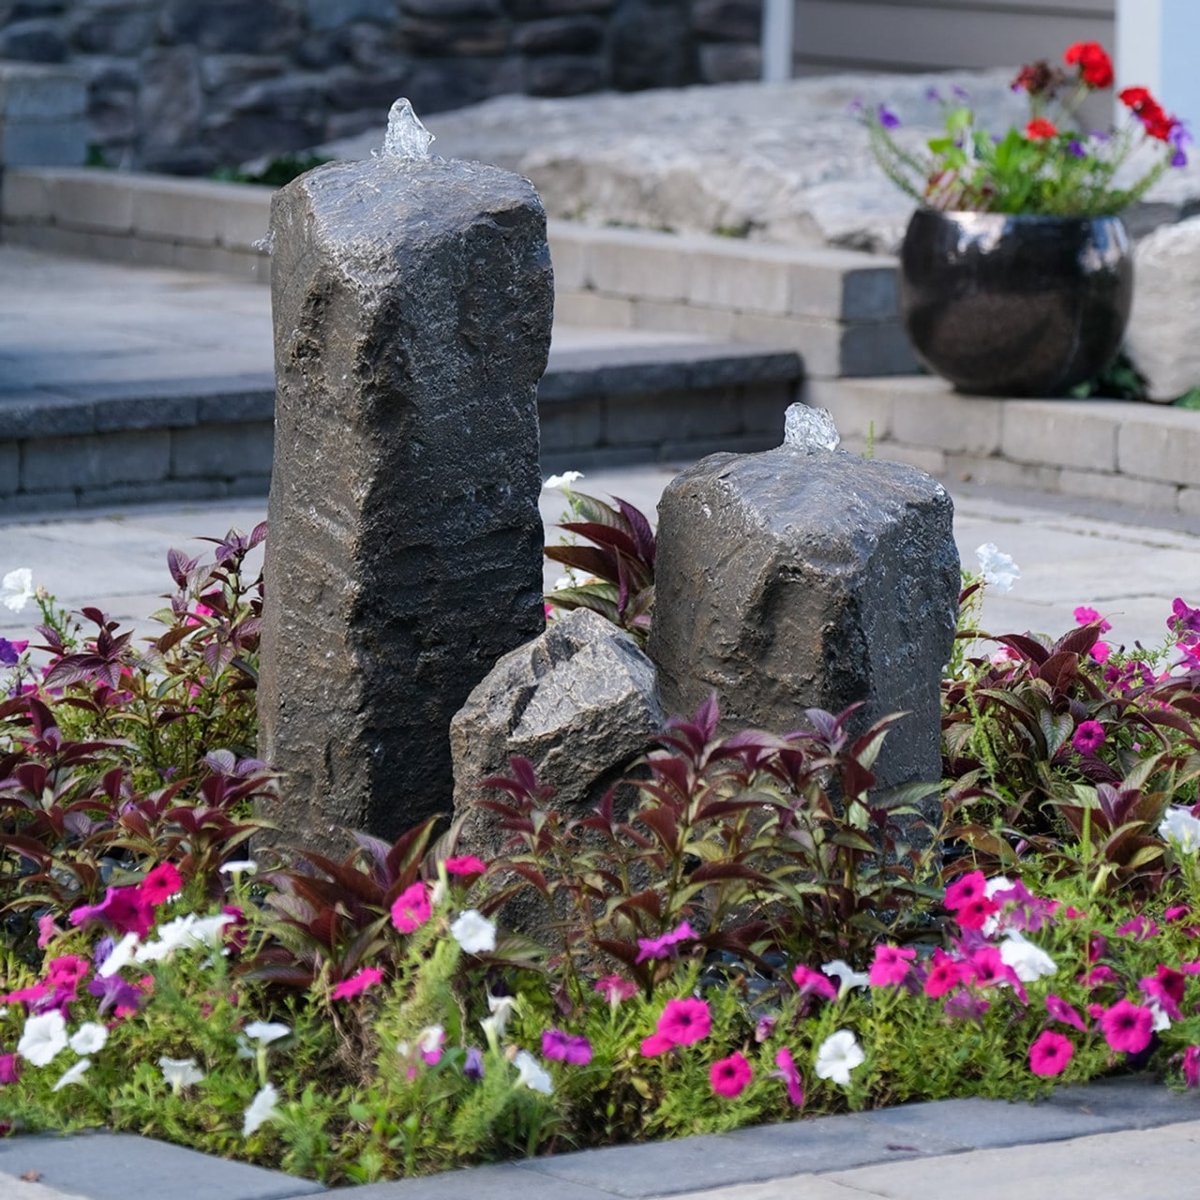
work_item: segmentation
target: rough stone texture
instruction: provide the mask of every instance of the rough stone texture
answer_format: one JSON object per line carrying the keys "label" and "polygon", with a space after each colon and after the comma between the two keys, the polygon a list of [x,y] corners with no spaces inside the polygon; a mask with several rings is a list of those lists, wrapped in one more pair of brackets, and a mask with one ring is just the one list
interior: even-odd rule
{"label": "rough stone texture", "polygon": [[950,654],[959,585],[959,561],[951,530],[952,502],[944,489],[919,470],[840,452],[809,452],[785,446],[753,456],[714,455],[681,474],[668,486],[659,507],[655,618],[650,645],[667,711],[689,713],[714,689],[721,700],[724,727],[756,726],[780,733],[799,728],[808,706],[837,712],[858,701],[866,702],[853,724],[857,730],[884,715],[903,710],[912,714],[890,733],[876,767],[880,787],[939,778],[939,679]]}
{"label": "rough stone texture", "polygon": [[473,850],[496,849],[503,840],[490,813],[479,806],[481,780],[505,771],[512,755],[530,758],[541,782],[556,788],[555,806],[569,813],[583,813],[647,747],[653,735],[663,727],[664,715],[658,699],[654,666],[631,638],[595,613],[578,609],[553,622],[540,637],[504,656],[472,693],[452,721],[450,735],[455,777],[455,814],[465,820],[460,844]]}
{"label": "rough stone texture", "polygon": [[[370,126],[367,110],[385,110],[399,95],[407,95],[421,114],[459,107],[512,91],[560,97],[608,88],[630,89],[745,77],[758,41],[757,0],[93,0],[0,2],[0,59],[77,64],[91,74],[89,139],[112,165],[201,173],[352,135]],[[284,91],[263,91],[251,113],[237,103],[237,84],[314,73],[319,87],[299,110]],[[178,78],[179,95],[170,92],[171,77]]]}
{"label": "rough stone texture", "polygon": [[286,774],[276,815],[297,839],[324,844],[342,827],[365,828],[387,838],[452,803],[449,721],[499,657],[543,629],[536,386],[548,358],[553,286],[542,207],[528,182],[479,164],[383,157],[364,164],[335,164],[310,173],[275,195],[272,209],[274,314],[278,395],[260,706],[263,754]]}
{"label": "rough stone texture", "polygon": [[1200,272],[1200,217],[1155,230],[1138,245],[1135,252],[1136,288],[1125,348],[1141,373],[1146,377],[1150,399],[1170,402],[1200,384],[1200,296],[1195,285]]}
{"label": "rough stone texture", "polygon": [[[941,120],[941,107],[926,95],[929,88],[967,87],[982,121],[995,130],[1028,119],[1022,99],[1010,91],[1011,70],[914,75],[840,74],[776,84],[741,83],[572,98],[497,97],[472,108],[436,115],[428,122],[445,156],[490,162],[532,179],[549,214],[599,225],[619,225],[713,234],[737,231],[752,239],[800,245],[830,244],[894,255],[914,204],[882,174],[869,150],[865,130],[848,109],[857,98],[869,107],[886,101],[905,121],[900,136],[916,147],[935,132]],[[1183,169],[1170,171],[1126,217],[1135,237],[1200,211],[1200,159]],[[745,42],[714,41],[699,45],[699,70],[705,80],[725,80],[751,72],[757,49]],[[379,145],[379,131],[361,139],[327,147],[335,157],[362,158]],[[714,0],[703,9],[706,16],[740,10],[734,0]]]}

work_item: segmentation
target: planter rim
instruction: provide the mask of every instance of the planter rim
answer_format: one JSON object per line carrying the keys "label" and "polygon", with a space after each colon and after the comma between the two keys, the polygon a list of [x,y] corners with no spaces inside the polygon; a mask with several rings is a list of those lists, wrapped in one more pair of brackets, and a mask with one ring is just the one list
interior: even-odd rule
{"label": "planter rim", "polygon": [[1123,221],[1121,213],[1099,214],[1090,216],[1067,214],[1012,213],[974,210],[945,210],[919,204],[913,211],[913,216],[925,215],[965,223],[987,224],[1017,222],[1028,224],[1049,223],[1069,223],[1090,224],[1100,222]]}

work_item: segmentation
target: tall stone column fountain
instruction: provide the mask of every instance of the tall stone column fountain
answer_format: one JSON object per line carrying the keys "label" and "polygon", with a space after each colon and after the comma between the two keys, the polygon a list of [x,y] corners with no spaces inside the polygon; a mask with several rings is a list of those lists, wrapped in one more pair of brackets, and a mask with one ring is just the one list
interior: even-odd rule
{"label": "tall stone column fountain", "polygon": [[542,205],[529,182],[490,166],[431,158],[428,135],[404,100],[396,102],[383,153],[366,162],[330,164],[307,174],[277,193],[272,204],[272,286],[277,394],[259,705],[262,755],[283,772],[279,800],[265,815],[281,823],[287,841],[318,846],[341,842],[348,827],[391,839],[418,819],[450,808],[453,788],[448,732],[451,718],[501,655],[540,633],[543,627],[536,387],[547,363],[554,290]]}

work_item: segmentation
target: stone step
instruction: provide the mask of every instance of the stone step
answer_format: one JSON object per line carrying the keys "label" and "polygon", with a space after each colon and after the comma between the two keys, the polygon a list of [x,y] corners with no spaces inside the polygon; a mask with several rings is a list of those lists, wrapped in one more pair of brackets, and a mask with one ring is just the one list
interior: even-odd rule
{"label": "stone step", "polygon": [[[162,380],[146,379],[6,390],[0,381],[0,513],[59,510],[100,504],[266,494],[272,461],[274,385],[270,369],[243,373]],[[798,397],[803,368],[795,352],[697,338],[560,327],[539,392],[543,468],[546,472],[640,462],[693,460],[718,450],[745,451],[764,449],[781,442],[784,410]]]}

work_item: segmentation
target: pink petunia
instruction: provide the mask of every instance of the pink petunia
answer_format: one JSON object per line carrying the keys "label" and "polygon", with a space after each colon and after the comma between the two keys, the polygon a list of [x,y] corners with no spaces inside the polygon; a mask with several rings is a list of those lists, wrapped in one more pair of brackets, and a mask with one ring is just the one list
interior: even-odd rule
{"label": "pink petunia", "polygon": [[607,1002],[611,1005],[615,1005],[636,995],[638,989],[637,985],[617,974],[611,974],[595,981],[593,989],[602,994]]}
{"label": "pink petunia", "polygon": [[1106,662],[1111,654],[1111,646],[1102,640],[1098,640],[1091,648],[1089,652],[1090,657],[1098,664],[1102,664]]}
{"label": "pink petunia", "polygon": [[90,971],[90,963],[85,959],[76,955],[64,955],[51,960],[47,966],[47,983],[51,988],[65,986],[73,989]]}
{"label": "pink petunia", "polygon": [[171,862],[163,862],[148,872],[139,886],[143,898],[153,907],[157,907],[182,890],[182,878],[177,868]]}
{"label": "pink petunia", "polygon": [[332,989],[331,1000],[341,1000],[354,998],[380,982],[383,976],[382,968],[366,967],[354,975],[341,981]]}
{"label": "pink petunia", "polygon": [[924,981],[923,988],[926,995],[931,998],[939,998],[958,987],[967,979],[969,971],[966,965],[954,959],[938,947],[933,953],[932,964]]}
{"label": "pink petunia", "polygon": [[783,1047],[777,1052],[774,1060],[778,1070],[772,1073],[772,1077],[780,1078],[784,1081],[790,1103],[797,1108],[803,1107],[805,1100],[805,1092],[802,1079],[789,1049]]}
{"label": "pink petunia", "polygon": [[793,971],[792,978],[799,990],[801,999],[812,994],[831,1001],[837,998],[837,988],[830,979],[821,972],[813,969],[803,964],[798,964]]}
{"label": "pink petunia", "polygon": [[1139,942],[1144,942],[1158,935],[1159,930],[1155,921],[1144,914],[1140,914],[1118,927],[1114,932],[1119,936],[1128,936]]}
{"label": "pink petunia", "polygon": [[1046,1009],[1053,1020],[1073,1027],[1082,1032],[1087,1032],[1087,1027],[1082,1017],[1076,1009],[1060,997],[1054,994],[1048,994],[1045,999]]}
{"label": "pink petunia", "polygon": [[711,1030],[711,1015],[708,1003],[702,1000],[686,998],[668,1001],[657,1023],[656,1032],[676,1045],[690,1045],[705,1038]]}
{"label": "pink petunia", "polygon": [[485,863],[477,857],[472,855],[447,858],[444,865],[448,874],[455,876],[467,876],[483,874],[487,868]]}
{"label": "pink petunia", "polygon": [[954,916],[963,930],[981,930],[988,920],[999,912],[999,906],[991,899],[985,896],[981,896],[964,904],[955,911]]}
{"label": "pink petunia", "polygon": [[1078,725],[1072,737],[1072,746],[1076,752],[1084,756],[1091,756],[1106,742],[1106,734],[1101,724],[1094,720],[1085,720]]}
{"label": "pink petunia", "polygon": [[1179,921],[1190,915],[1190,906],[1185,904],[1169,906],[1164,912],[1164,921],[1171,923]]}
{"label": "pink petunia", "polygon": [[635,963],[651,960],[657,960],[669,957],[673,952],[675,947],[684,941],[695,940],[697,935],[687,921],[683,921],[673,930],[661,935],[655,939],[638,939],[639,952]]}
{"label": "pink petunia", "polygon": [[29,1005],[34,1004],[46,997],[50,990],[49,984],[43,981],[8,993],[0,996],[0,1003],[23,1003]]}
{"label": "pink petunia", "polygon": [[591,1062],[593,1054],[591,1044],[585,1036],[569,1034],[557,1029],[549,1029],[543,1032],[541,1041],[543,1058],[564,1062],[574,1065],[586,1065]]}
{"label": "pink petunia", "polygon": [[14,1053],[0,1054],[0,1086],[14,1083],[19,1080],[21,1072],[21,1065],[18,1055]]}
{"label": "pink petunia", "polygon": [[869,969],[869,981],[872,987],[884,987],[902,984],[908,976],[916,953],[914,949],[884,944],[875,946],[873,961]]}
{"label": "pink petunia", "polygon": [[392,923],[400,933],[411,933],[429,920],[432,912],[425,884],[418,881],[407,888],[398,896],[391,909]]}
{"label": "pink petunia", "polygon": [[1082,626],[1099,622],[1099,633],[1109,632],[1112,628],[1111,623],[1102,617],[1096,609],[1088,606],[1079,606],[1074,609],[1074,617],[1077,623]]}
{"label": "pink petunia", "polygon": [[1150,1008],[1134,1004],[1125,998],[1104,1011],[1100,1018],[1101,1029],[1110,1048],[1118,1052],[1138,1054],[1149,1045],[1153,1032],[1154,1016]]}
{"label": "pink petunia", "polygon": [[712,1063],[710,1069],[710,1083],[714,1093],[727,1098],[733,1098],[740,1094],[751,1081],[753,1076],[752,1067],[740,1052],[735,1052],[729,1056]]}
{"label": "pink petunia", "polygon": [[946,908],[953,911],[982,898],[986,897],[986,881],[982,871],[974,871],[959,878],[946,889],[944,904]]}
{"label": "pink petunia", "polygon": [[37,949],[44,949],[56,937],[61,936],[63,932],[55,922],[52,914],[46,914],[38,918],[37,924],[38,930]]}
{"label": "pink petunia", "polygon": [[1173,1020],[1183,1020],[1182,1006],[1186,982],[1184,974],[1168,967],[1164,964],[1159,964],[1155,975],[1140,979],[1139,984],[1143,995],[1149,1000],[1155,1003]]}
{"label": "pink petunia", "polygon": [[640,1053],[645,1057],[655,1057],[663,1054],[673,1049],[676,1045],[671,1039],[659,1033],[655,1033],[643,1040],[640,1046]]}
{"label": "pink petunia", "polygon": [[139,886],[108,887],[104,900],[96,905],[80,906],[71,911],[69,920],[73,926],[81,926],[96,922],[106,924],[122,934],[133,932],[142,938],[149,932],[154,919],[151,907]]}
{"label": "pink petunia", "polygon": [[1029,1062],[1032,1073],[1042,1077],[1051,1077],[1060,1075],[1073,1058],[1074,1048],[1069,1038],[1050,1030],[1044,1030],[1029,1048]]}
{"label": "pink petunia", "polygon": [[990,1007],[990,1002],[968,990],[961,990],[948,997],[943,1006],[943,1011],[948,1018],[956,1020],[972,1020],[980,1023]]}
{"label": "pink petunia", "polygon": [[1190,1089],[1200,1087],[1200,1045],[1190,1045],[1185,1049],[1182,1064],[1182,1070],[1185,1086]]}

